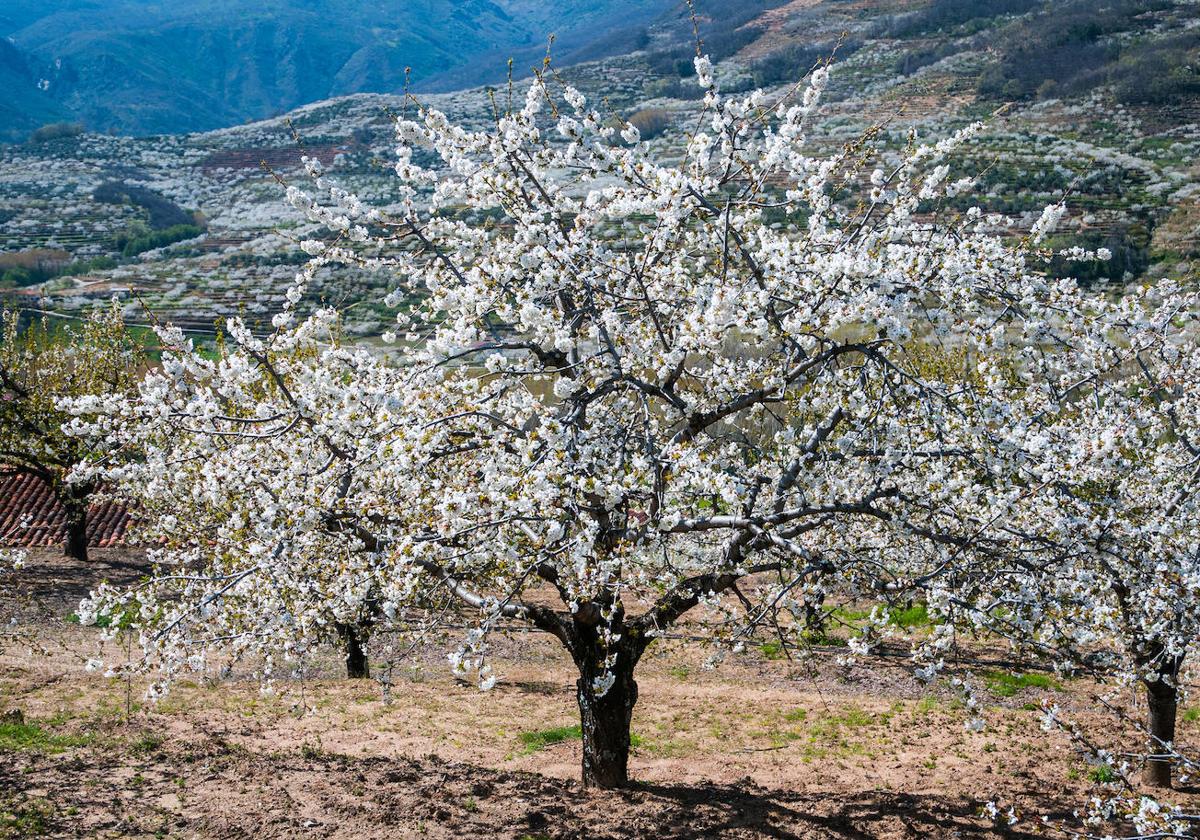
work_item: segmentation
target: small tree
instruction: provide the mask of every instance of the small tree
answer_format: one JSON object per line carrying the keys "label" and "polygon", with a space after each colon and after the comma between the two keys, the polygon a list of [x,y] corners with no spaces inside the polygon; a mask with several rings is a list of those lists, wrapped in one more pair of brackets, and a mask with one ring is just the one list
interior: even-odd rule
{"label": "small tree", "polygon": [[125,326],[119,307],[115,304],[92,314],[77,326],[52,325],[44,318],[25,324],[18,312],[5,310],[0,317],[0,464],[43,480],[65,513],[64,551],[67,556],[86,562],[88,549],[87,508],[96,484],[89,480],[72,480],[68,475],[73,464],[94,459],[102,454],[94,438],[69,434],[63,427],[74,418],[60,408],[60,400],[88,395],[91,408],[83,413],[85,417],[110,401],[133,391],[146,366],[142,348]]}
{"label": "small tree", "polygon": [[[136,601],[147,660],[169,678],[216,646],[296,654],[372,597],[388,619],[418,608],[456,603],[476,620],[452,662],[489,689],[497,679],[487,658],[486,633],[500,621],[523,621],[559,639],[577,668],[585,784],[609,787],[626,783],[637,662],[654,640],[685,617],[723,650],[737,650],[764,622],[799,639],[805,630],[805,586],[839,580],[866,598],[904,592],[915,556],[947,569],[993,517],[988,474],[1004,461],[1011,369],[977,363],[1010,347],[1035,348],[1088,322],[1087,306],[1070,283],[1049,282],[1026,267],[1024,251],[989,234],[980,212],[943,218],[939,202],[971,184],[947,181],[945,158],[978,127],[933,146],[911,145],[888,170],[863,171],[873,152],[861,141],[825,157],[805,154],[805,124],[816,109],[827,72],[781,97],[721,98],[706,59],[698,58],[705,110],[673,166],[651,160],[634,126],[624,128],[625,146],[577,91],[536,78],[521,110],[501,116],[491,132],[467,132],[431,109],[401,121],[395,213],[369,210],[310,166],[320,198],[289,187],[289,199],[332,235],[302,244],[314,256],[269,336],[256,338],[234,319],[228,356],[210,363],[166,331],[164,365],[105,426],[115,447],[146,451],[144,461],[117,465],[106,474],[141,499],[163,535],[202,523],[194,541],[163,551],[160,575],[134,592],[99,592],[82,616]],[[410,341],[397,368],[337,343],[336,315],[325,311],[298,322],[292,306],[319,267],[350,261],[394,272],[401,298],[418,301],[399,320]],[[440,163],[432,170],[415,163],[414,148],[432,148]],[[832,196],[849,191],[863,200],[846,208]],[[803,225],[771,225],[767,214]]]}
{"label": "small tree", "polygon": [[[1069,472],[1065,464],[1057,496],[1057,516],[1044,518],[1060,547],[1054,605],[1070,600],[1066,610],[1077,616],[1046,640],[1077,654],[1092,653],[1092,661],[1120,679],[1140,683],[1145,692],[1147,749],[1145,781],[1153,787],[1170,787],[1182,666],[1200,635],[1200,468],[1200,405],[1197,401],[1199,360],[1192,332],[1193,318],[1184,307],[1175,307],[1186,325],[1161,324],[1174,341],[1139,353],[1137,368],[1127,377],[1112,383],[1082,411],[1088,422],[1072,421],[1073,436],[1061,442],[1094,447],[1095,455]],[[1106,656],[1097,661],[1094,648],[1100,643]]]}
{"label": "small tree", "polygon": [[[140,386],[140,396],[84,433],[109,435],[115,451],[107,463],[88,462],[77,465],[73,479],[93,484],[103,476],[139,501],[136,535],[146,545],[157,575],[133,591],[137,601],[183,598],[184,610],[172,610],[166,624],[176,633],[205,631],[232,640],[251,632],[276,640],[286,659],[303,656],[314,641],[334,642],[344,651],[348,678],[369,677],[366,643],[378,614],[379,553],[338,523],[346,508],[371,490],[360,482],[374,480],[380,423],[401,423],[402,417],[388,418],[384,410],[398,373],[369,353],[341,346],[333,313],[323,313],[297,329],[259,340],[238,322],[213,352],[198,352],[178,329],[160,330],[164,351],[162,369],[150,372]],[[256,574],[269,575],[269,594],[247,585]],[[166,674],[195,661],[163,659]],[[225,608],[192,616],[196,604],[219,604]],[[263,615],[274,615],[270,628],[257,623]],[[268,659],[265,675],[273,674],[275,663]],[[104,609],[105,614],[126,611],[123,607]],[[233,645],[235,655],[247,648]]]}

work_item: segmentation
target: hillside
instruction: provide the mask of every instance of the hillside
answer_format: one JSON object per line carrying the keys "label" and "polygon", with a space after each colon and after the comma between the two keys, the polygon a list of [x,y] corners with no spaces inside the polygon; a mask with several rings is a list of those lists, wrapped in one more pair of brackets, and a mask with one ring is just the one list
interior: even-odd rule
{"label": "hillside", "polygon": [[[439,77],[452,76],[456,88],[502,78],[505,59],[515,57],[519,71],[541,59],[548,34],[557,33],[564,50],[580,52],[599,42],[601,50],[626,50],[629,44],[610,34],[649,20],[670,4],[663,0],[606,1],[572,0],[552,5],[520,0],[372,0],[180,0],[167,4],[136,0],[98,0],[94,2],[16,3],[0,16],[3,33],[24,53],[30,73],[57,109],[94,130],[143,135],[208,130],[275,115],[316,100],[356,92],[398,92],[404,89],[407,67],[415,86],[435,85]],[[25,84],[0,86],[0,108],[19,116],[4,123],[8,138],[52,113],[29,101]]]}
{"label": "hillside", "polygon": [[0,38],[0,92],[0,141],[22,139],[40,126],[65,119],[67,111],[41,88],[30,58],[9,41]]}
{"label": "hillside", "polygon": [[[790,0],[728,4],[701,2],[701,32],[723,89],[785,91],[821,57],[838,52],[828,96],[810,142],[838,146],[878,123],[885,158],[916,136],[924,140],[940,137],[981,118],[987,128],[959,157],[955,168],[980,180],[951,210],[977,206],[1027,228],[1046,204],[1066,198],[1070,211],[1052,245],[1110,249],[1109,262],[1048,265],[1051,273],[1071,274],[1100,289],[1172,275],[1192,283],[1200,266],[1200,99],[1195,78],[1198,50],[1194,0],[1115,0],[1102,8],[1087,0],[1044,3],[1039,0]],[[394,94],[357,94],[323,99],[271,119],[205,133],[138,138],[83,134],[0,148],[0,282],[26,303],[72,313],[100,298],[135,290],[161,314],[202,331],[233,311],[266,321],[304,256],[295,245],[308,231],[262,164],[284,178],[295,178],[302,153],[321,158],[333,177],[374,206],[388,208],[394,194],[390,116],[404,103]],[[695,124],[699,93],[691,68],[694,46],[687,14],[674,6],[641,28],[638,48],[597,58],[561,45],[562,74],[615,115],[635,121],[651,146],[667,154]],[[323,277],[312,299],[341,301],[353,333],[377,337],[390,315],[376,302],[390,278],[342,271]],[[465,124],[480,126],[492,118],[486,91],[475,88],[421,97]],[[479,59],[470,71],[504,73],[504,60]],[[618,25],[600,55],[630,35]],[[434,88],[450,77],[429,78],[423,83]]]}
{"label": "hillside", "polygon": [[[123,837],[566,840],[914,840],[1200,836],[1200,0],[412,0],[0,0],[0,136],[0,364],[0,470],[32,472],[0,496],[0,838]],[[542,34],[571,19],[548,54]]]}

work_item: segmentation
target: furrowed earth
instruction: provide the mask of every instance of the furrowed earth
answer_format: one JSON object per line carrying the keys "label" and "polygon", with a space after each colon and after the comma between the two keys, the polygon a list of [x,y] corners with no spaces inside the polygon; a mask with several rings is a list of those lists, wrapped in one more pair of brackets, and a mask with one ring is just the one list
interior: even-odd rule
{"label": "furrowed earth", "polygon": [[[343,680],[338,654],[330,648],[264,693],[259,679],[243,667],[222,678],[180,683],[157,705],[143,702],[144,685],[86,671],[88,657],[120,662],[126,650],[120,640],[101,645],[97,631],[66,621],[81,594],[101,579],[129,582],[143,571],[138,554],[101,550],[85,568],[43,550],[31,556],[26,572],[38,605],[23,605],[0,664],[0,837],[193,837],[450,838],[482,835],[506,838],[758,838],[1043,837],[1056,833],[1041,818],[1076,826],[1070,815],[1106,782],[1063,734],[1042,732],[1038,709],[1045,700],[1078,719],[1099,721],[1091,682],[1017,673],[997,663],[1004,652],[980,647],[973,662],[948,669],[981,685],[987,730],[966,731],[967,710],[945,683],[925,688],[902,656],[869,658],[849,668],[838,662],[845,649],[820,648],[803,660],[789,660],[768,643],[705,669],[710,650],[683,638],[658,641],[640,666],[631,773],[638,782],[626,791],[587,791],[578,782],[580,754],[571,662],[550,638],[518,631],[498,635],[493,656],[501,681],[489,693],[454,678],[435,644],[421,659],[395,663],[386,695],[379,680]],[[1184,714],[1180,740],[1194,744],[1200,731],[1195,715]],[[1002,809],[997,822],[983,812],[990,800]],[[1012,806],[1018,819],[1011,827],[1003,814]],[[1176,791],[1185,802],[1197,792]]]}

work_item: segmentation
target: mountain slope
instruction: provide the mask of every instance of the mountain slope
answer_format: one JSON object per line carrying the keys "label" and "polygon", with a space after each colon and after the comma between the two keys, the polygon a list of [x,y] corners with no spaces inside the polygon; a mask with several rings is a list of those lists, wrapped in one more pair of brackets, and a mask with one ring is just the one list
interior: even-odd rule
{"label": "mountain slope", "polygon": [[[583,51],[616,29],[635,27],[670,7],[670,0],[568,0],[552,4],[522,0],[192,0],[158,3],[145,0],[53,0],[45,5],[19,0],[0,13],[0,24],[48,82],[48,97],[93,129],[139,134],[205,130],[269,116],[330,96],[359,92],[394,92],[404,89],[407,67],[415,87],[434,86],[439,77],[452,78],[454,86],[499,80],[505,74],[505,59],[515,57],[518,72],[533,64],[544,48],[545,36],[557,30],[564,51]],[[24,125],[37,114],[8,85],[0,88],[0,109],[20,115]],[[628,50],[628,39],[611,42],[612,50]]]}
{"label": "mountain slope", "polygon": [[0,138],[0,142],[21,139],[39,126],[65,119],[66,111],[39,87],[40,80],[35,73],[29,58],[6,39],[0,38],[0,92]]}

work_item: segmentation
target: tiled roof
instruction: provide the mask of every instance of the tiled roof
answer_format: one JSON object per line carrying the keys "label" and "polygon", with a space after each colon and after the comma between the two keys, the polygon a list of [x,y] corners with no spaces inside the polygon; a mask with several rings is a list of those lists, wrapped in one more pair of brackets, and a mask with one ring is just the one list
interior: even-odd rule
{"label": "tiled roof", "polygon": [[[10,471],[0,470],[0,546],[39,547],[61,545],[64,538],[65,515],[48,485],[36,476]],[[89,506],[87,522],[88,544],[92,547],[109,547],[122,544],[131,518],[125,505],[110,501],[100,501]]]}

